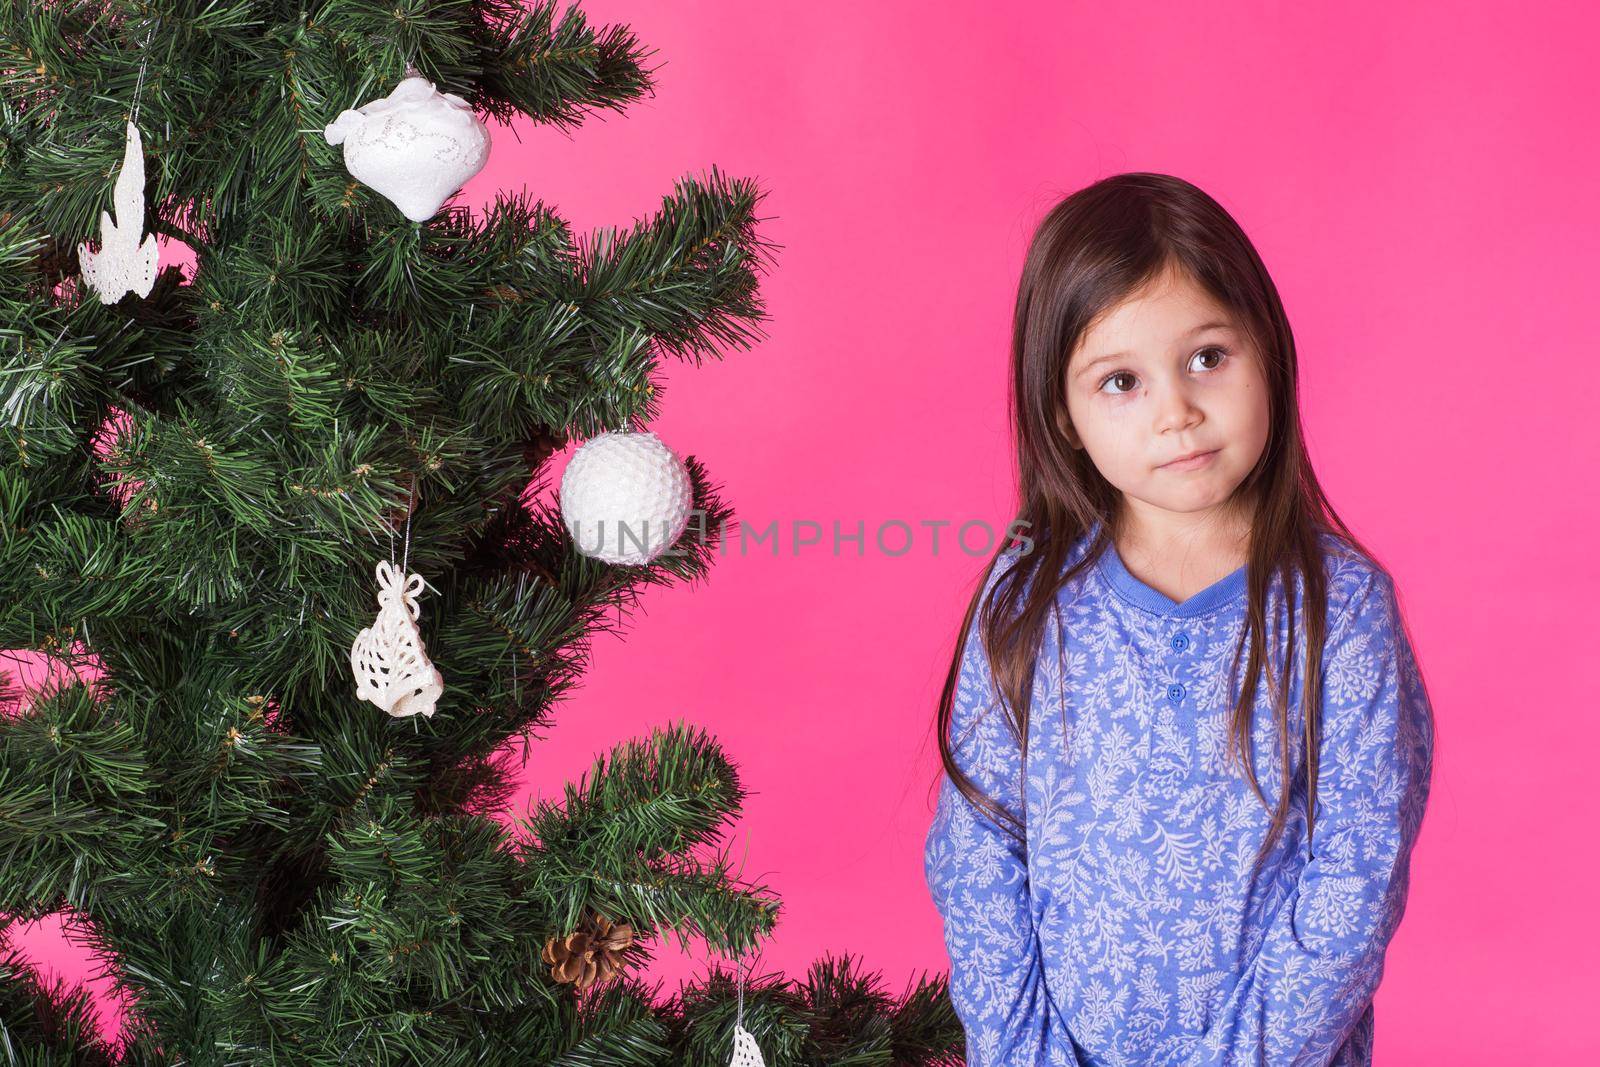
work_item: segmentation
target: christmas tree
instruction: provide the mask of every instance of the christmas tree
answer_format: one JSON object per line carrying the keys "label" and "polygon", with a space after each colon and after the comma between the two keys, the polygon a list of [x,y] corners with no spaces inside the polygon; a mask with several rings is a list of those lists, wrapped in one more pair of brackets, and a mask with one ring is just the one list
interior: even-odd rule
{"label": "christmas tree", "polygon": [[[892,997],[849,959],[825,958],[800,980],[712,968],[667,1000],[633,973],[665,936],[738,959],[774,930],[776,896],[736,875],[720,842],[745,797],[735,765],[707,734],[680,720],[600,757],[578,782],[510,826],[500,820],[526,743],[583,673],[586,645],[649,586],[704,577],[730,509],[692,456],[678,468],[700,520],[645,562],[616,564],[580,550],[558,504],[541,499],[548,461],[569,442],[639,427],[655,416],[652,376],[662,358],[698,362],[761,337],[758,276],[771,266],[755,182],[710,173],[680,180],[653,217],[581,238],[545,203],[502,193],[481,214],[442,204],[489,150],[483,119],[576,125],[653,91],[646,53],[625,26],[592,27],[577,9],[494,0],[39,0],[0,7],[0,646],[61,667],[60,681],[26,690],[0,673],[0,924],[61,913],[101,960],[128,1010],[121,1040],[102,1038],[85,992],[47,983],[15,952],[0,954],[0,1047],[8,1063],[724,1065],[739,1022],[772,1065],[955,1063],[961,1035],[940,976]],[[151,233],[193,249],[193,274],[157,265]]]}

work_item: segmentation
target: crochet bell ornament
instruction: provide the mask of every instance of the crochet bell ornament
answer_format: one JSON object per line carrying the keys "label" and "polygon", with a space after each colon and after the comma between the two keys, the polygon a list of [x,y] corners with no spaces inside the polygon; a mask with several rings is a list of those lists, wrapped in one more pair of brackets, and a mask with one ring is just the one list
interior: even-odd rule
{"label": "crochet bell ornament", "polygon": [[754,1036],[740,1025],[736,1024],[733,1055],[729,1067],[765,1067],[765,1062],[759,1046]]}
{"label": "crochet bell ornament", "polygon": [[351,176],[389,199],[408,219],[419,223],[432,217],[449,197],[486,165],[490,146],[489,131],[460,95],[438,92],[433,83],[412,69],[389,95],[356,109],[345,109],[323,132],[331,145],[344,145],[344,162]]}
{"label": "crochet bell ornament", "polygon": [[429,659],[417,623],[419,610],[416,598],[425,584],[421,575],[413,573],[403,580],[401,570],[386,560],[380,560],[375,569],[379,584],[378,600],[379,612],[372,626],[362,629],[352,645],[350,661],[357,687],[356,698],[370,701],[395,718],[419,714],[430,718],[443,688],[442,676]]}

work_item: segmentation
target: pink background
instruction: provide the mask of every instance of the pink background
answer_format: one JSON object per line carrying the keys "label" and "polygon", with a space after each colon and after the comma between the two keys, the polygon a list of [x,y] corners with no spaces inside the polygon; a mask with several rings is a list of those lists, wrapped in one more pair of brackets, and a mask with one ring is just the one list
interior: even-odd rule
{"label": "pink background", "polygon": [[[705,585],[651,592],[624,637],[597,640],[590,674],[526,769],[527,797],[553,795],[600,751],[681,716],[704,725],[723,742],[754,794],[730,844],[785,900],[780,925],[758,966],[798,974],[823,951],[856,953],[897,992],[919,972],[948,966],[920,864],[936,771],[933,710],[960,616],[983,561],[952,548],[950,529],[972,518],[1003,526],[1013,507],[1004,396],[1007,323],[1030,227],[1058,197],[1113,172],[1150,169],[1182,175],[1214,194],[1251,234],[1280,288],[1300,343],[1304,417],[1318,471],[1340,512],[1395,575],[1441,725],[1434,793],[1414,863],[1412,895],[1378,995],[1378,1062],[1390,1064],[1590,1063],[1600,1047],[1591,1027],[1595,964],[1592,754],[1598,741],[1592,629],[1581,622],[1596,592],[1595,413],[1596,105],[1593,14],[1576,4],[1161,5],[1014,3],[873,2],[856,5],[685,0],[672,4],[595,0],[583,5],[596,22],[628,21],[661,61],[656,97],[565,136],[549,129],[498,130],[491,164],[462,194],[474,206],[524,184],[585,230],[650,214],[678,176],[716,165],[768,187],[766,235],[784,246],[764,289],[773,317],[767,342],[718,364],[667,367],[658,433],[681,454],[698,456],[749,522],[867,523],[866,556],[819,546],[722,558]],[[46,923],[18,935],[36,958],[76,979],[85,965]],[[870,534],[894,518],[918,527],[912,550],[897,558],[877,551]],[[653,971],[670,985],[705,963],[666,944]],[[922,520],[950,520],[935,556]]]}

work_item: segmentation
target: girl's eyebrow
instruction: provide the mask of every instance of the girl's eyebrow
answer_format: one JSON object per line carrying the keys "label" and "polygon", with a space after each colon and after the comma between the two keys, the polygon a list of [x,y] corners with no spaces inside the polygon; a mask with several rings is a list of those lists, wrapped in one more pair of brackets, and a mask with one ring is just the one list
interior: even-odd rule
{"label": "girl's eyebrow", "polygon": [[[1099,356],[1082,365],[1074,376],[1081,377],[1098,364],[1111,360],[1127,358],[1132,354],[1127,352],[1116,352]],[[1206,323],[1195,327],[1182,336],[1186,339],[1211,329],[1232,329],[1231,323],[1218,321]]]}

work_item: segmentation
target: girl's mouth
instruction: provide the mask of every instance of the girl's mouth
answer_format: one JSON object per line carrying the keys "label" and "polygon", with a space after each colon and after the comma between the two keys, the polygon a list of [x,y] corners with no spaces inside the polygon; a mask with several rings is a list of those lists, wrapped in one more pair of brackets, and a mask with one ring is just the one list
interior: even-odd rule
{"label": "girl's mouth", "polygon": [[1218,450],[1214,449],[1209,451],[1203,452],[1188,458],[1177,460],[1162,465],[1159,469],[1178,471],[1184,471],[1198,469],[1209,464]]}

